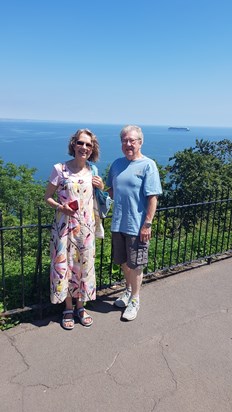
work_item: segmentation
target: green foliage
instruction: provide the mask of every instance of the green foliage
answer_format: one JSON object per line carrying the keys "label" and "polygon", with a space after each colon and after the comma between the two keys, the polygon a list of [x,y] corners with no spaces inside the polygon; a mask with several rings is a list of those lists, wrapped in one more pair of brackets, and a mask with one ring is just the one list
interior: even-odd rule
{"label": "green foliage", "polygon": [[168,173],[170,196],[171,199],[178,199],[178,203],[189,203],[195,200],[199,201],[204,198],[209,197],[210,195],[215,197],[218,192],[227,192],[228,188],[232,188],[232,142],[227,139],[217,142],[212,142],[200,140],[196,140],[196,146],[176,153],[173,157],[169,159],[173,164],[166,167]]}
{"label": "green foliage", "polygon": [[161,184],[164,195],[167,194],[167,193],[169,189],[169,184],[167,179],[168,173],[168,172],[167,168],[161,165],[156,161],[155,161],[159,172]]}
{"label": "green foliage", "polygon": [[38,209],[39,206],[41,210],[46,211],[46,218],[51,218],[51,210],[45,205],[44,198],[45,184],[38,182],[34,179],[35,168],[29,168],[25,165],[17,166],[12,163],[7,163],[4,165],[3,159],[0,159],[0,209],[3,215],[5,224],[8,226],[17,224],[20,214],[20,210],[22,210],[25,221],[24,223],[29,223],[36,219],[37,219]]}
{"label": "green foliage", "polygon": [[103,182],[106,182],[110,167],[110,163],[106,168],[102,175]]}
{"label": "green foliage", "polygon": [[104,228],[105,234],[104,241],[97,239],[96,242],[96,254],[95,265],[96,275],[97,287],[103,286],[110,285],[121,279],[121,271],[119,266],[113,264],[111,253],[112,248],[111,241],[111,233],[110,229],[111,223],[110,214],[104,221]]}

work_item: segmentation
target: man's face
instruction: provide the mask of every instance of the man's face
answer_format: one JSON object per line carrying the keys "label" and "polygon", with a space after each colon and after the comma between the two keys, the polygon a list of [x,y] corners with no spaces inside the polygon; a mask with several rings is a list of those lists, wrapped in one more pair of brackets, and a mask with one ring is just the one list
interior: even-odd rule
{"label": "man's face", "polygon": [[122,150],[124,154],[127,158],[129,160],[135,160],[141,157],[141,144],[142,146],[141,140],[138,139],[138,135],[136,131],[134,130],[132,130],[124,135],[122,139]]}

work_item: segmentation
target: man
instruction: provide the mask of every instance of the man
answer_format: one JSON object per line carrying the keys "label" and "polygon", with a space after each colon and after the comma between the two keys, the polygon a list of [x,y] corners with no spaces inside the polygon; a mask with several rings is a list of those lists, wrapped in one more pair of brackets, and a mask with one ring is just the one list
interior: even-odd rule
{"label": "man", "polygon": [[129,125],[122,129],[120,135],[122,146],[122,151],[125,156],[114,161],[110,168],[106,184],[108,185],[110,194],[114,201],[113,215],[111,228],[113,245],[113,254],[114,262],[121,265],[126,281],[126,291],[115,302],[116,307],[126,308],[122,316],[123,319],[132,320],[136,318],[139,307],[139,296],[143,275],[143,268],[147,263],[149,241],[151,237],[151,231],[152,221],[156,211],[157,205],[157,198],[162,192],[159,174],[155,162],[142,154],[141,149],[143,142],[143,134],[141,128],[137,126]]}

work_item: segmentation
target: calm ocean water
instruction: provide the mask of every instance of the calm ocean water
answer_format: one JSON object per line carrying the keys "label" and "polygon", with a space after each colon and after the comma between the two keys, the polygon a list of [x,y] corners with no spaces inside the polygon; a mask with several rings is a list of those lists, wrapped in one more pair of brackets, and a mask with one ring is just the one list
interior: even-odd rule
{"label": "calm ocean water", "polygon": [[[100,174],[103,173],[107,166],[116,158],[122,156],[119,134],[121,129],[124,125],[90,124],[55,122],[4,120],[0,120],[0,156],[5,163],[10,162],[14,163],[18,165],[25,164],[30,167],[36,167],[35,179],[46,181],[50,174],[53,164],[70,159],[67,153],[67,149],[69,138],[73,134],[80,128],[88,127],[97,135],[100,146],[101,154],[99,162],[97,164]],[[201,139],[206,139],[212,141],[218,141],[226,138],[232,140],[232,128],[228,128],[190,127],[190,131],[169,131],[167,126],[141,126],[143,130],[144,134],[143,154],[155,160],[163,165],[167,165],[170,157],[176,152],[195,145],[196,138]]]}

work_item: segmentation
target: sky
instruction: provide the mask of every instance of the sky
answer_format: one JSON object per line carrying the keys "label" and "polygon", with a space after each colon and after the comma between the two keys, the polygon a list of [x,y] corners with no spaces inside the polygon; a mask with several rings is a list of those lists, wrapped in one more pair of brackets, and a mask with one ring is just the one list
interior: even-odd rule
{"label": "sky", "polygon": [[209,126],[232,127],[232,0],[226,0],[62,0],[0,0],[0,118],[69,121],[90,123],[189,126]]}

